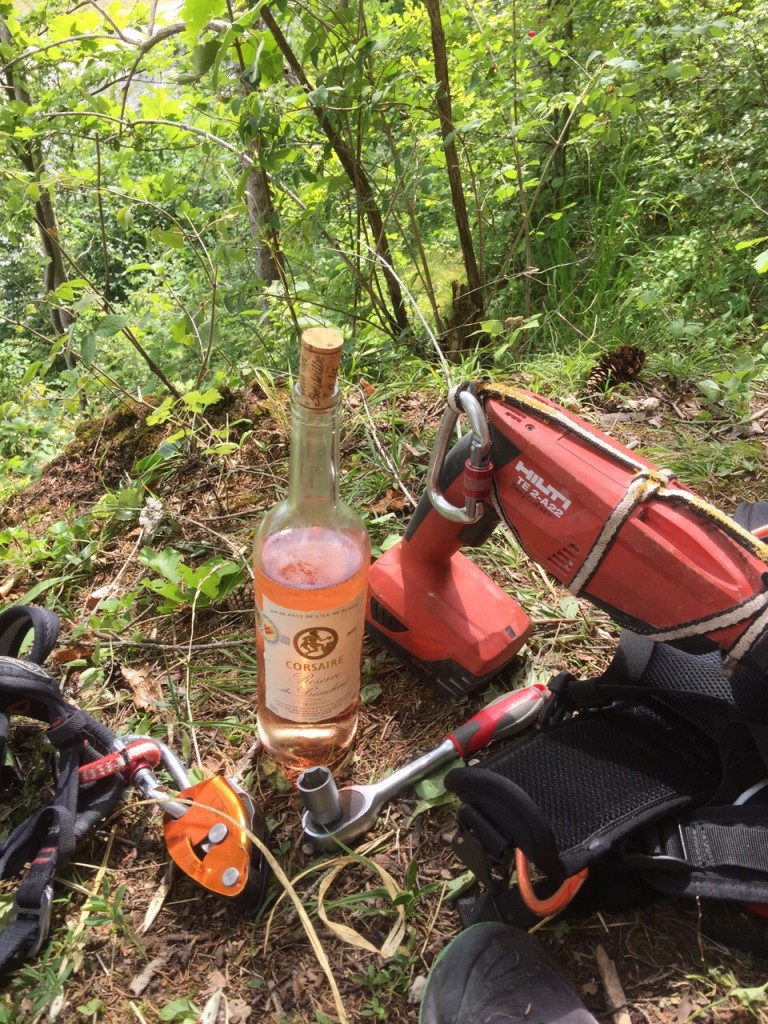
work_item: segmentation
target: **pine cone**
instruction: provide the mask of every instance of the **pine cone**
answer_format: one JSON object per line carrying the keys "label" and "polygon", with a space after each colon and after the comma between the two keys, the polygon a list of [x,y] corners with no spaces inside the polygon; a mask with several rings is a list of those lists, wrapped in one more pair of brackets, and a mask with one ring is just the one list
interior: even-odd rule
{"label": "pine cone", "polygon": [[636,346],[626,345],[617,348],[611,352],[605,352],[589,373],[584,384],[584,390],[588,392],[602,391],[609,387],[614,387],[621,383],[633,380],[639,373],[645,361],[646,353]]}
{"label": "pine cone", "polygon": [[253,584],[248,582],[235,590],[226,597],[220,606],[223,611],[236,614],[254,612],[254,599]]}

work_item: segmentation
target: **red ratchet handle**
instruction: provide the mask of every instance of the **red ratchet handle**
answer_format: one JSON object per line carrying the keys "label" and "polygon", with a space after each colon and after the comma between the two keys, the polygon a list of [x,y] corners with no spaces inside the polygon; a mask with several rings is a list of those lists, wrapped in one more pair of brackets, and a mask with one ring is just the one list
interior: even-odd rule
{"label": "red ratchet handle", "polygon": [[452,742],[459,756],[466,757],[499,740],[517,734],[535,723],[549,695],[547,687],[542,684],[536,683],[501,696],[482,709],[466,722],[446,736]]}

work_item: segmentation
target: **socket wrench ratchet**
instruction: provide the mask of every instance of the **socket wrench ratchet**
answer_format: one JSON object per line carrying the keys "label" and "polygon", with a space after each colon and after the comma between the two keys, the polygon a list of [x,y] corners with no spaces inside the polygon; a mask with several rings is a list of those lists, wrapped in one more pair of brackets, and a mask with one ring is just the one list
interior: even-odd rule
{"label": "socket wrench ratchet", "polygon": [[521,732],[536,722],[549,695],[548,687],[537,683],[505,694],[488,704],[467,721],[445,737],[441,744],[378,782],[367,785],[354,785],[338,790],[330,770],[325,766],[311,767],[302,772],[296,783],[305,808],[302,824],[305,837],[320,851],[333,851],[341,844],[349,844],[366,833],[373,825],[383,804],[396,796],[405,788],[451,760],[468,757],[490,744]]}

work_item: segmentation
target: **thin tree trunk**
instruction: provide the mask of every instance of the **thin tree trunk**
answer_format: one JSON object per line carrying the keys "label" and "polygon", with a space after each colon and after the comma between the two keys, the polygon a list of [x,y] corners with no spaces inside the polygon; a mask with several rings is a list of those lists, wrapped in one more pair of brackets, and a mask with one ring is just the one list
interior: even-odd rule
{"label": "thin tree trunk", "polygon": [[[385,280],[392,311],[387,313],[391,328],[398,333],[408,331],[409,323],[400,283],[395,272],[383,218],[373,187],[361,163],[346,142],[330,116],[323,108],[309,101],[312,110],[322,130],[328,139],[351,183],[366,218],[374,243],[375,251],[380,258],[382,272]],[[312,87],[299,60],[266,5],[259,9],[261,17],[274,39],[293,73],[309,95],[312,91]]]}
{"label": "thin tree trunk", "polygon": [[258,164],[258,154],[256,163],[252,164],[248,173],[245,189],[245,197],[254,249],[254,261],[256,278],[267,282],[281,279],[275,256],[277,242],[276,233],[271,223],[271,219],[274,211],[267,175]]}
{"label": "thin tree trunk", "polygon": [[[34,217],[44,254],[47,260],[44,273],[44,292],[46,297],[67,281],[68,277],[63,255],[59,243],[59,232],[53,198],[49,188],[41,183],[45,170],[44,154],[41,146],[35,139],[14,146],[20,162],[39,188],[34,208]],[[6,69],[2,75],[2,87],[10,101],[20,101],[31,106],[31,97],[12,69]],[[73,318],[67,311],[49,303],[49,317],[54,333],[58,336],[65,335]],[[14,44],[6,22],[0,18],[0,41],[10,46]],[[73,366],[71,354],[65,350],[64,354],[68,368]]]}
{"label": "thin tree trunk", "polygon": [[[484,316],[483,286],[476,259],[464,192],[453,119],[450,84],[445,36],[442,23],[439,0],[424,0],[430,21],[435,75],[438,86],[437,103],[447,170],[455,219],[457,227],[467,281],[467,288],[458,290],[464,300],[468,300],[478,322]],[[457,288],[453,293],[457,296]]]}

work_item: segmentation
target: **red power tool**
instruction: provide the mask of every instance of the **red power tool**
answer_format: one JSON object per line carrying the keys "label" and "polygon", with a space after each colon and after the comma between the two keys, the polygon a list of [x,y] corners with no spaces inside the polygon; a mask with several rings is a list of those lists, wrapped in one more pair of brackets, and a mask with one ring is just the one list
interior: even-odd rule
{"label": "red power tool", "polygon": [[[719,647],[726,653],[724,671],[768,643],[768,546],[691,492],[674,478],[554,403],[523,390],[503,385],[467,385],[453,391],[437,438],[428,473],[428,486],[401,541],[371,566],[367,615],[367,631],[445,696],[456,697],[478,688],[508,664],[530,634],[531,622],[518,603],[461,553],[460,548],[482,545],[501,520],[512,530],[523,550],[569,590],[606,610],[618,624],[656,639],[699,651]],[[471,431],[445,456],[461,410],[468,415]]]}

